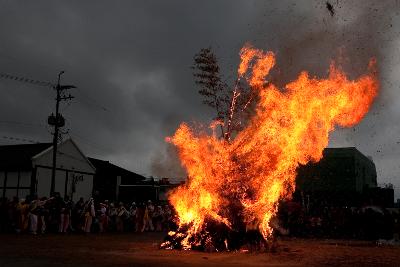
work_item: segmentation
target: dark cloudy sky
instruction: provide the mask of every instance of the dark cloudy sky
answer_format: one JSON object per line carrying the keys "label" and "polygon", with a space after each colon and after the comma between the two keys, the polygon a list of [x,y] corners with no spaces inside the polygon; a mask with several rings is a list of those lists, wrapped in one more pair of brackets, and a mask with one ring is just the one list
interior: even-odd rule
{"label": "dark cloudy sky", "polygon": [[[331,59],[341,55],[346,70],[352,78],[364,72],[369,58],[374,56],[378,59],[381,87],[380,94],[371,111],[359,125],[351,129],[338,130],[332,136],[330,146],[356,146],[360,151],[374,159],[378,170],[378,183],[393,183],[399,190],[400,156],[400,74],[400,1],[352,1],[330,0],[335,10],[333,17],[326,8],[326,1],[230,1],[57,1],[22,1],[2,0],[0,4],[0,72],[39,80],[55,82],[59,70],[66,70],[61,82],[79,87],[70,91],[76,98],[68,104],[64,103],[61,109],[66,119],[69,133],[87,155],[102,158],[147,176],[173,176],[181,174],[164,143],[164,137],[172,134],[181,121],[207,121],[211,115],[210,110],[202,105],[193,82],[190,68],[194,54],[204,47],[213,46],[226,78],[234,74],[240,49],[247,41],[257,47],[274,51],[277,55],[277,63],[280,75],[277,79],[280,83],[293,79],[300,70],[307,69],[314,75],[325,75]],[[23,142],[9,138],[26,139],[43,142],[51,141],[50,129],[46,125],[47,116],[54,110],[54,92],[49,88],[0,79],[0,144],[14,144]]]}

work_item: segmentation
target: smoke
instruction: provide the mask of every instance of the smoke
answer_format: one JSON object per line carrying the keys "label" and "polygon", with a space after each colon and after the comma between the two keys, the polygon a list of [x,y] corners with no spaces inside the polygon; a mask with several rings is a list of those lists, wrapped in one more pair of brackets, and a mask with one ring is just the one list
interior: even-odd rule
{"label": "smoke", "polygon": [[[400,167],[391,160],[394,154],[399,151],[398,144],[399,138],[395,137],[393,129],[399,127],[392,125],[399,112],[398,96],[394,93],[397,89],[393,84],[393,47],[398,40],[398,33],[395,29],[399,25],[398,12],[400,5],[398,1],[348,1],[332,0],[333,14],[327,8],[326,1],[281,1],[277,3],[253,3],[253,8],[257,17],[248,28],[246,32],[237,32],[237,40],[243,40],[232,44],[221,42],[213,44],[226,77],[234,77],[239,58],[238,54],[240,47],[248,41],[254,46],[261,49],[274,51],[278,57],[276,67],[268,78],[281,87],[296,78],[300,71],[306,70],[313,76],[323,77],[327,75],[327,71],[332,60],[336,61],[344,70],[351,80],[356,78],[367,70],[369,60],[373,57],[377,59],[379,76],[381,87],[379,94],[370,112],[361,124],[349,129],[341,129],[331,135],[330,146],[355,146],[363,153],[372,157],[377,165],[378,175],[378,180],[393,181],[388,177],[394,177]],[[174,165],[168,162],[176,155],[167,153],[164,157],[166,166],[158,169],[170,170]]]}
{"label": "smoke", "polygon": [[187,176],[185,170],[183,169],[179,160],[176,147],[168,143],[165,147],[165,151],[160,151],[160,153],[153,156],[151,164],[151,171],[154,176],[162,178],[162,177],[173,178],[179,178],[183,179]]}

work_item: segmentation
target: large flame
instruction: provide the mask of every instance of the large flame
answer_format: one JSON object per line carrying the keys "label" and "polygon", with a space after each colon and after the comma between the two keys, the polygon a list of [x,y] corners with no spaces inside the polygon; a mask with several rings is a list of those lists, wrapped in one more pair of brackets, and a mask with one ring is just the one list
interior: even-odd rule
{"label": "large flame", "polygon": [[375,60],[370,61],[368,73],[355,80],[349,80],[341,69],[332,62],[327,78],[319,79],[311,76],[305,71],[301,72],[296,81],[289,82],[282,90],[265,80],[275,63],[275,55],[271,52],[264,52],[247,45],[240,52],[241,61],[238,71],[239,77],[247,80],[252,89],[256,91],[259,99],[253,116],[245,128],[230,141],[218,138],[215,132],[215,124],[210,125],[215,134],[195,133],[187,124],[182,123],[174,135],[166,140],[177,147],[182,165],[186,168],[188,176],[186,183],[177,189],[170,195],[169,200],[176,209],[181,229],[185,226],[187,237],[181,242],[184,248],[191,248],[190,237],[202,231],[208,217],[231,228],[232,222],[232,207],[240,206],[240,217],[244,223],[257,221],[260,225],[260,231],[266,239],[273,232],[269,222],[276,213],[278,201],[284,198],[290,198],[295,187],[296,168],[301,164],[321,159],[323,150],[328,144],[328,136],[335,126],[350,127],[358,123],[367,112],[377,94],[378,86],[375,68]]}

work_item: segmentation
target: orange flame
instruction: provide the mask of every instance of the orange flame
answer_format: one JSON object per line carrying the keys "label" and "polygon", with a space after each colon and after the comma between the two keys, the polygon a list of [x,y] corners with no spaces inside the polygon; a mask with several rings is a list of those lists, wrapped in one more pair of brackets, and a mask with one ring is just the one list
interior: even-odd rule
{"label": "orange flame", "polygon": [[186,169],[189,177],[186,183],[174,191],[168,198],[177,211],[180,227],[190,225],[187,236],[182,242],[183,248],[190,248],[189,237],[199,232],[204,226],[206,218],[212,218],[230,227],[232,223],[229,219],[229,209],[234,201],[242,207],[244,223],[256,221],[260,223],[260,231],[266,239],[272,232],[269,222],[276,213],[278,201],[283,198],[290,198],[295,186],[296,168],[301,164],[321,159],[323,150],[328,144],[328,136],[335,126],[349,127],[358,123],[367,112],[377,94],[378,84],[374,58],[370,62],[368,74],[364,75],[353,81],[348,79],[342,70],[332,62],[327,79],[319,79],[312,77],[305,71],[301,72],[297,80],[291,82],[281,90],[265,80],[275,63],[275,55],[271,52],[264,52],[247,45],[240,51],[241,61],[238,70],[238,76],[246,79],[253,90],[257,91],[259,98],[254,115],[246,127],[230,142],[217,138],[215,133],[210,136],[204,133],[196,134],[187,124],[182,123],[174,135],[166,139],[178,148],[181,163]]}

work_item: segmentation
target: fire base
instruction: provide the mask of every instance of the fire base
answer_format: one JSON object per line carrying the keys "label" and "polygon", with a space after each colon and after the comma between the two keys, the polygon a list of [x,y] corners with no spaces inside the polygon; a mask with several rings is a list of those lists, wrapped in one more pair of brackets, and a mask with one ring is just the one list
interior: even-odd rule
{"label": "fire base", "polygon": [[163,242],[160,246],[161,249],[193,250],[207,252],[239,251],[270,251],[271,245],[269,242],[265,241],[261,234],[257,231],[246,231],[244,226],[240,227],[235,230],[230,228],[223,224],[213,221],[208,221],[200,232],[195,234],[189,235],[190,229],[190,224],[182,227],[176,231],[170,231]]}

